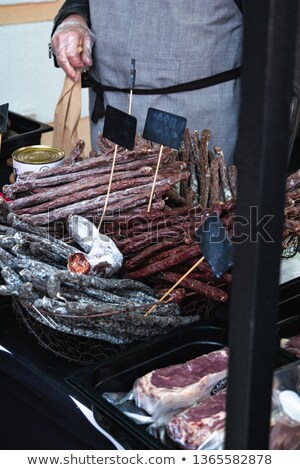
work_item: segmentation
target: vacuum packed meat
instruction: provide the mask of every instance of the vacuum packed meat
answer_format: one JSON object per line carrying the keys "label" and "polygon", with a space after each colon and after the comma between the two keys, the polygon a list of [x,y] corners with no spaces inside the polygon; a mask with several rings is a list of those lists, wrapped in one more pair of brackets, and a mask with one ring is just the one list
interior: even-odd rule
{"label": "vacuum packed meat", "polygon": [[227,369],[229,353],[228,347],[200,356],[183,364],[178,364],[152,371],[135,381],[133,389],[133,395],[137,406],[142,408],[154,417],[188,407],[194,404],[211,393],[212,388],[223,382],[227,374]]}
{"label": "vacuum packed meat", "polygon": [[213,432],[218,431],[222,432],[225,428],[226,406],[226,390],[223,390],[203,400],[197,405],[173,417],[169,422],[167,426],[167,431],[172,440],[185,449],[196,450],[206,442],[211,436]]}

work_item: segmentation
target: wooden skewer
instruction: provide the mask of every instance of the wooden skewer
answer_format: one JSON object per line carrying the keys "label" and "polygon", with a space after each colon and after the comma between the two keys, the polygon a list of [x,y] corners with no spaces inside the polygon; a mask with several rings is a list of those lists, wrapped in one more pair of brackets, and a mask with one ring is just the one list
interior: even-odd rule
{"label": "wooden skewer", "polygon": [[98,227],[98,231],[100,231],[101,226],[106,212],[109,196],[112,182],[114,172],[116,157],[117,153],[118,145],[116,144],[114,152],[112,165],[109,182],[107,192],[104,206],[101,217]]}
{"label": "wooden skewer", "polygon": [[159,168],[162,155],[163,149],[163,145],[161,145],[158,159],[156,169],[152,186],[151,191],[148,207],[147,212],[150,212],[153,196],[154,191],[157,177]]}
{"label": "wooden skewer", "polygon": [[131,115],[132,109],[132,100],[133,94],[133,90],[131,87],[129,97],[129,109],[128,114]]}
{"label": "wooden skewer", "polygon": [[160,303],[177,287],[177,285],[181,283],[183,279],[184,279],[205,259],[204,256],[203,256],[175,283],[156,303],[145,313],[145,317],[149,315],[157,306]]}

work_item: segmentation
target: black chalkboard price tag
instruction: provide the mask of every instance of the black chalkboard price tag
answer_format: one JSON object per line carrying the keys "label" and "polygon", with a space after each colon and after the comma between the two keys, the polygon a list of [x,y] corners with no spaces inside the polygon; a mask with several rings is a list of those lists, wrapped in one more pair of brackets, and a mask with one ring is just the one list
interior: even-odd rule
{"label": "black chalkboard price tag", "polygon": [[196,230],[196,239],[200,247],[202,253],[217,278],[220,278],[229,268],[233,266],[233,250],[234,246],[232,241],[228,238],[227,231],[217,214],[213,213],[205,221],[203,225]]}
{"label": "black chalkboard price tag", "polygon": [[148,205],[148,212],[150,211],[155,187],[158,172],[164,146],[176,149],[180,149],[187,120],[183,117],[154,108],[149,108],[147,114],[143,133],[143,137],[147,140],[160,144],[160,150],[157,164],[155,174]]}
{"label": "black chalkboard price tag", "polygon": [[105,118],[103,130],[103,136],[109,140],[117,145],[125,148],[129,150],[133,150],[135,141],[135,137],[137,124],[137,119],[133,116],[109,105],[107,105],[105,114]]}
{"label": "black chalkboard price tag", "polygon": [[129,150],[133,150],[135,142],[136,129],[137,125],[137,119],[133,116],[109,105],[107,105],[103,130],[103,136],[115,144],[115,147],[111,171],[106,198],[104,206],[98,227],[99,232],[104,218],[107,207],[113,177],[118,146],[120,146]]}
{"label": "black chalkboard price tag", "polygon": [[146,120],[143,133],[143,137],[147,140],[157,143],[161,145],[176,149],[180,148],[183,139],[183,135],[187,122],[186,118],[154,108],[149,108],[147,114]]}

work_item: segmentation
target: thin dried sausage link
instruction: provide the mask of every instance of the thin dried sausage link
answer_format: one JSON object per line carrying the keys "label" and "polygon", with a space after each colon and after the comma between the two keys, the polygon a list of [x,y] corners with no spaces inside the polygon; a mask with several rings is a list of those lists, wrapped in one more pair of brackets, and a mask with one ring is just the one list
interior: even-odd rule
{"label": "thin dried sausage link", "polygon": [[163,271],[175,266],[180,263],[195,256],[200,255],[200,251],[198,245],[191,247],[186,247],[186,249],[175,255],[171,256],[166,259],[152,263],[149,265],[134,271],[127,273],[127,277],[131,279],[140,279],[161,271]]}
{"label": "thin dried sausage link", "polygon": [[223,152],[220,147],[216,146],[214,146],[214,150],[219,160],[219,166],[221,185],[223,190],[224,198],[225,201],[231,200],[233,196],[231,191],[228,173],[226,166]]}
{"label": "thin dried sausage link", "polygon": [[67,157],[65,157],[64,164],[65,164],[69,165],[78,161],[82,161],[82,160],[81,156],[84,150],[85,146],[85,142],[82,140],[78,140],[75,146]]}
{"label": "thin dried sausage link", "polygon": [[200,145],[200,198],[199,203],[204,210],[208,205],[209,189],[210,181],[210,175],[209,160],[208,147],[211,135],[211,131],[208,129],[203,129],[201,134]]}
{"label": "thin dried sausage link", "polygon": [[[190,279],[187,277],[180,282],[181,286],[187,289],[198,293],[207,298],[213,299],[215,301],[222,302],[226,302],[228,299],[228,294],[224,291],[217,287],[206,284],[200,281],[194,279]],[[170,282],[175,283],[182,277],[182,274],[177,273],[173,272],[165,271],[158,274],[159,279],[166,280]]]}
{"label": "thin dried sausage link", "polygon": [[237,167],[234,165],[232,165],[228,167],[228,173],[231,191],[232,193],[232,195],[235,199],[237,196]]}
{"label": "thin dried sausage link", "polygon": [[[78,181],[67,183],[60,187],[52,188],[45,188],[40,192],[35,193],[25,197],[21,197],[12,201],[9,205],[13,211],[17,211],[25,207],[35,206],[35,205],[50,201],[61,196],[65,196],[69,194],[80,192],[87,188],[89,189],[98,186],[107,185],[109,178],[109,173],[101,175],[93,174],[92,176],[83,178]],[[131,179],[145,175],[149,175],[153,172],[151,167],[142,167],[137,170],[120,172],[115,172],[115,178],[118,180]]]}
{"label": "thin dried sausage link", "polygon": [[174,246],[176,242],[164,240],[156,244],[150,245],[143,250],[139,253],[124,262],[123,267],[126,270],[130,270],[141,264],[144,260],[148,259],[152,254],[162,250],[165,250],[166,248]]}

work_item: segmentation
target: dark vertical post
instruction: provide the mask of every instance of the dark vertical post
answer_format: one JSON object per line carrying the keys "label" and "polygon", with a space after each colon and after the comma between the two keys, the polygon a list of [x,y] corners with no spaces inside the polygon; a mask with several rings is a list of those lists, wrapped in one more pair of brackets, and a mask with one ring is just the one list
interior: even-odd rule
{"label": "dark vertical post", "polygon": [[288,157],[289,129],[289,117],[296,36],[297,0],[253,0],[244,2],[244,14],[245,24],[242,78],[242,100],[237,158],[238,174],[238,192],[236,233],[239,243],[235,243],[235,261],[231,294],[229,343],[231,350],[228,387],[226,449],[268,449],[268,443],[271,390],[275,341],[275,328],[279,290],[279,275],[285,182]]}

